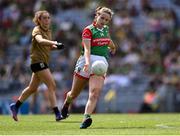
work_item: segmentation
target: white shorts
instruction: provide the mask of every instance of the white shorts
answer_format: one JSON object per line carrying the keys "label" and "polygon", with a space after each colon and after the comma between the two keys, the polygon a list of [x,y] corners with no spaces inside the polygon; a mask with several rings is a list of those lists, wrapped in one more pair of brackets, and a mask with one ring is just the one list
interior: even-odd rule
{"label": "white shorts", "polygon": [[[87,79],[89,79],[90,76],[93,75],[92,70],[91,72],[91,67],[93,63],[94,62],[98,60],[102,60],[108,67],[108,63],[105,57],[96,55],[90,55],[90,71],[88,72],[84,72],[83,70],[85,63],[85,57],[84,56],[80,56],[76,63],[75,70],[74,71],[76,75],[77,73],[77,75]],[[104,77],[106,75],[105,73]]]}

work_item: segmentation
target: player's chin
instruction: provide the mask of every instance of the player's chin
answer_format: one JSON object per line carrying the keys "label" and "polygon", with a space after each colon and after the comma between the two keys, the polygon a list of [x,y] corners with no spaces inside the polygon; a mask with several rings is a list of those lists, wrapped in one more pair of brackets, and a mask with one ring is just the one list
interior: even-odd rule
{"label": "player's chin", "polygon": [[105,24],[103,23],[101,23],[102,28]]}
{"label": "player's chin", "polygon": [[47,28],[51,25],[48,23],[44,24],[45,27]]}

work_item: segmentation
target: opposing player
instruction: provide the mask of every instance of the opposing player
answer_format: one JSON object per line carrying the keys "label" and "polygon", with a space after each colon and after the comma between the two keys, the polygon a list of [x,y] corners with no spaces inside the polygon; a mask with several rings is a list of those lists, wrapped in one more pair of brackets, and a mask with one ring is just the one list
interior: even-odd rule
{"label": "opposing player", "polygon": [[32,32],[32,43],[30,55],[31,59],[31,69],[33,73],[32,74],[31,80],[28,86],[23,90],[16,103],[12,103],[10,106],[10,111],[11,109],[13,120],[18,121],[17,115],[18,113],[19,108],[26,99],[32,94],[37,91],[37,89],[41,82],[45,83],[48,88],[49,92],[49,97],[51,106],[55,114],[55,118],[57,122],[58,121],[62,118],[61,117],[56,101],[56,85],[53,77],[48,66],[49,61],[50,51],[54,49],[63,49],[64,47],[65,46],[61,43],[56,42],[58,41],[54,41],[50,40],[52,39],[50,27],[51,20],[49,12],[45,11],[37,11],[34,16],[33,21],[34,22],[36,26],[34,28]]}
{"label": "opposing player", "polygon": [[108,67],[108,63],[107,61],[109,57],[109,51],[113,54],[115,53],[116,49],[116,47],[110,37],[109,32],[109,28],[107,25],[110,21],[112,19],[113,13],[110,8],[104,7],[99,7],[96,9],[96,13],[95,18],[93,23],[88,26],[83,30],[82,37],[82,50],[81,55],[78,60],[76,64],[74,74],[72,87],[70,91],[68,92],[61,111],[62,117],[65,118],[68,116],[68,110],[69,106],[72,102],[80,93],[87,83],[89,82],[89,97],[86,106],[84,114],[83,120],[80,126],[81,129],[84,129],[90,126],[92,122],[91,114],[92,114],[96,106],[97,101],[103,86],[106,74],[102,76],[98,76],[92,73],[91,70],[91,66],[94,61],[98,60],[102,60]]}

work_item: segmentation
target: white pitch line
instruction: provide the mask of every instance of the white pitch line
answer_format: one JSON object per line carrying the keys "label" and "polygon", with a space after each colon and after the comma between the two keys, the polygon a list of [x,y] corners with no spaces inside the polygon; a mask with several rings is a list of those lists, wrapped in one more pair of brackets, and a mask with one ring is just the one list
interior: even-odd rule
{"label": "white pitch line", "polygon": [[156,127],[168,129],[166,128],[174,128],[163,124],[157,124]]}

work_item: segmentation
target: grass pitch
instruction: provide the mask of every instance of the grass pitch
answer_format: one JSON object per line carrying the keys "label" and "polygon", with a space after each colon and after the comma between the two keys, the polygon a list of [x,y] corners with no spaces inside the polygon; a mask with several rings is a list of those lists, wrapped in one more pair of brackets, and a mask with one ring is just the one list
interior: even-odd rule
{"label": "grass pitch", "polygon": [[19,121],[17,122],[13,121],[10,115],[8,116],[0,116],[0,135],[180,135],[180,114],[96,114],[92,115],[93,120],[93,124],[87,129],[78,129],[82,119],[82,114],[72,114],[68,119],[57,122],[54,121],[54,115],[27,115],[25,116],[19,115]]}

